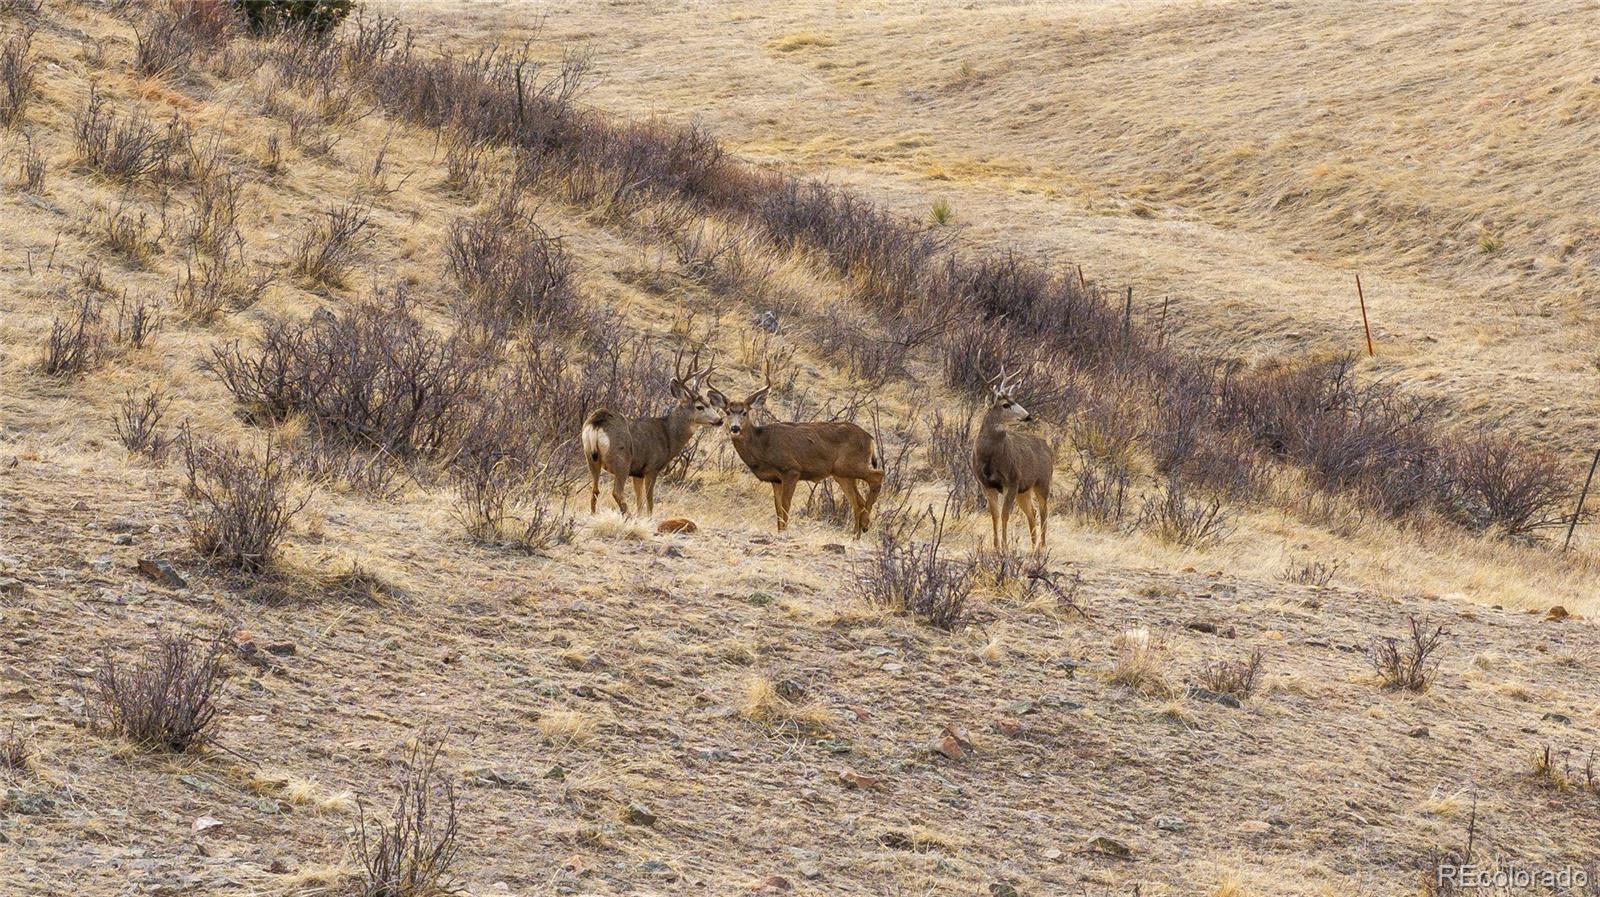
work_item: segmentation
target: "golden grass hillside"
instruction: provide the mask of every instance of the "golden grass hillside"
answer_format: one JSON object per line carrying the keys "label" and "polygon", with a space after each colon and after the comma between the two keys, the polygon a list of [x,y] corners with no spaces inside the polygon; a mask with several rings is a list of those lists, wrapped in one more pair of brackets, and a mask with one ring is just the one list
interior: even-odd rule
{"label": "golden grass hillside", "polygon": [[[445,883],[471,894],[1335,894],[1415,892],[1472,833],[1474,859],[1551,868],[1588,863],[1596,834],[1594,562],[1586,527],[1570,554],[1422,518],[1389,520],[1281,465],[1205,539],[1165,536],[1139,512],[1161,481],[1140,449],[1125,516],[1099,523],[1072,509],[1073,440],[1106,435],[1050,420],[1040,430],[1062,443],[1060,512],[1041,557],[999,557],[979,550],[988,522],[964,494],[958,426],[973,410],[924,345],[892,365],[870,351],[893,333],[821,252],[762,244],[735,215],[625,191],[581,165],[540,173],[507,146],[418,121],[350,46],[224,32],[203,52],[148,66],[162,10],[64,2],[36,12],[0,5],[0,40],[31,30],[32,90],[4,139],[0,291],[0,893],[377,894],[361,834],[389,821],[408,780],[457,813]],[[879,521],[903,509],[902,547],[933,538],[919,514],[948,500],[939,588],[959,582],[965,611],[948,630],[880,597],[887,542],[849,539],[832,492],[801,488],[792,530],[775,534],[768,488],[752,479],[719,432],[707,432],[659,492],[656,520],[586,511],[587,487],[555,462],[510,492],[508,514],[477,530],[467,453],[480,431],[563,458],[552,407],[514,407],[531,381],[657,389],[608,399],[665,408],[660,378],[679,350],[716,358],[721,388],[743,395],[774,368],[776,413],[805,420],[852,413],[879,433],[895,473]],[[250,357],[273,331],[321,339],[354,320],[395,327],[429,349],[487,359],[482,387],[435,416],[468,415],[444,448],[325,414],[328,404],[243,401],[219,373],[218,357]],[[197,747],[174,753],[106,717],[106,678],[182,632],[216,648],[218,718]],[[565,259],[561,318],[507,321],[485,313],[484,298],[528,297],[461,274],[462,236],[481,223]],[[226,562],[199,495],[229,458],[281,473],[288,526],[268,556]],[[152,135],[151,165],[130,176],[90,150],[95,108],[114,133]],[[1383,678],[1384,647],[1406,652],[1411,624],[1444,628],[1411,690]],[[764,35],[746,62],[835,51],[848,39],[799,26]],[[130,421],[156,395],[162,443],[127,446]],[[81,330],[91,354],[49,373],[50,346]],[[929,196],[864,176],[870,197],[925,209]],[[523,34],[481,6],[463,16],[510,44]],[[535,544],[522,527],[544,512],[571,526]],[[556,61],[572,48],[547,31],[535,58]],[[603,108],[619,98],[611,75],[584,97]],[[667,516],[693,519],[692,533],[658,533]],[[139,572],[159,558],[186,581]],[[760,321],[776,306],[784,323],[774,335]],[[133,334],[141,306],[159,326]]]}

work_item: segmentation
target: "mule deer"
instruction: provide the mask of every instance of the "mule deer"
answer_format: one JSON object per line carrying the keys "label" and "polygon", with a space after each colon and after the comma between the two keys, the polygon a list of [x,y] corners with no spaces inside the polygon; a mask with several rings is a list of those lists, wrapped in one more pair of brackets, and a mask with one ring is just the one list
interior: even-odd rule
{"label": "mule deer", "polygon": [[[831,477],[840,487],[853,510],[853,534],[858,536],[870,526],[871,511],[879,495],[884,477],[883,462],[872,435],[857,424],[843,421],[755,423],[751,415],[763,406],[771,387],[770,370],[765,385],[742,401],[731,401],[712,386],[706,394],[712,405],[724,413],[734,450],[759,480],[771,484],[779,532],[787,528],[792,497],[799,481],[817,482]],[[858,480],[868,484],[865,498],[859,490]]]}
{"label": "mule deer", "polygon": [[655,480],[683,451],[697,426],[718,426],[723,422],[720,413],[710,407],[701,391],[702,383],[711,371],[711,366],[686,373],[681,371],[681,354],[676,361],[670,391],[678,401],[665,416],[634,419],[601,408],[591,414],[582,428],[581,441],[591,477],[591,513],[595,513],[599,492],[600,472],[605,469],[613,478],[611,494],[619,510],[626,516],[629,512],[623,492],[623,481],[632,479],[637,506],[647,515],[653,514]]}
{"label": "mule deer", "polygon": [[1041,437],[1009,432],[1010,423],[1032,421],[1032,415],[1011,395],[1016,386],[1016,377],[1008,379],[1002,366],[999,376],[989,381],[991,402],[974,443],[972,463],[975,476],[984,489],[992,523],[995,549],[1007,551],[1010,514],[1014,506],[1020,504],[1028,522],[1031,544],[1035,549],[1044,547],[1047,530],[1049,492],[1054,460],[1050,445]]}

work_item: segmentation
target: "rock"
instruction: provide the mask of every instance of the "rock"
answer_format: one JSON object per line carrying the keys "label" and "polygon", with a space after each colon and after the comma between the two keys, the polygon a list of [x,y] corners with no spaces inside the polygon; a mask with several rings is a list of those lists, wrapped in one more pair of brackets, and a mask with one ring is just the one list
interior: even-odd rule
{"label": "rock", "polygon": [[1192,621],[1186,624],[1186,628],[1195,631],[1210,634],[1216,634],[1217,628],[1214,623],[1206,621]]}
{"label": "rock", "polygon": [[813,863],[803,863],[798,864],[797,868],[805,879],[814,880],[821,878],[822,874],[821,868]]}
{"label": "rock", "polygon": [[1023,699],[1006,705],[1002,708],[1005,713],[1014,716],[1020,716],[1037,712],[1038,708],[1038,703],[1030,699]]}
{"label": "rock", "polygon": [[224,824],[221,820],[214,817],[206,816],[200,816],[193,821],[192,830],[196,833],[202,833],[220,827]]}
{"label": "rock", "polygon": [[1260,820],[1248,820],[1238,825],[1238,831],[1245,833],[1256,834],[1269,831],[1271,827],[1268,822]]}
{"label": "rock", "polygon": [[849,741],[841,739],[820,739],[815,742],[815,746],[829,753],[838,754],[847,754],[852,752],[853,748]]}
{"label": "rock", "polygon": [[1125,844],[1108,836],[1100,835],[1089,840],[1083,849],[1088,852],[1097,853],[1119,859],[1131,859],[1133,854],[1131,849]]}
{"label": "rock", "polygon": [[175,589],[188,588],[188,583],[173,567],[166,559],[152,558],[141,558],[138,562],[138,570],[147,577],[164,586]]}
{"label": "rock", "polygon": [[0,578],[0,595],[11,598],[19,598],[23,597],[26,591],[26,587],[24,583],[17,579],[16,578]]}
{"label": "rock", "polygon": [[764,879],[758,886],[756,890],[763,892],[787,892],[792,890],[792,884],[784,877],[777,875],[771,875]]}
{"label": "rock", "polygon": [[106,531],[113,533],[144,533],[150,530],[150,525],[125,518],[116,518],[106,524]]}
{"label": "rock", "polygon": [[129,546],[134,544],[134,536],[130,533],[122,533],[113,537],[112,544],[120,546]]}
{"label": "rock", "polygon": [[1188,693],[1191,698],[1220,704],[1235,709],[1240,708],[1242,705],[1238,698],[1229,694],[1215,692],[1208,689],[1197,687],[1191,687]]}
{"label": "rock", "polygon": [[1408,737],[1417,738],[1426,738],[1430,737],[1430,731],[1428,727],[1424,726],[1419,726],[1408,731]]}
{"label": "rock", "polygon": [[1557,621],[1566,619],[1571,615],[1561,604],[1550,608],[1546,616],[1547,620]]}
{"label": "rock", "polygon": [[1558,723],[1564,725],[1570,725],[1572,721],[1568,715],[1554,712],[1546,712],[1541,718],[1542,721],[1548,721]]}
{"label": "rock", "polygon": [[786,678],[779,681],[775,684],[775,691],[786,700],[797,701],[803,698],[807,691],[806,685],[798,680]]}
{"label": "rock", "polygon": [[989,890],[991,897],[1020,897],[1018,890],[1011,884],[1004,882],[994,882],[989,886]]}
{"label": "rock", "polygon": [[1021,720],[1012,717],[1000,717],[995,720],[995,728],[1008,737],[1019,737],[1025,729]]}
{"label": "rock", "polygon": [[822,546],[822,550],[831,553],[841,555],[846,554],[846,546],[841,543],[827,543]]}
{"label": "rock", "polygon": [[627,823],[642,826],[653,826],[659,818],[647,806],[641,803],[636,802],[629,805],[625,811],[624,818]]}
{"label": "rock", "polygon": [[698,528],[696,523],[686,518],[669,518],[659,523],[655,531],[659,534],[691,534],[697,532]]}
{"label": "rock", "polygon": [[848,788],[865,790],[875,788],[881,781],[880,777],[865,775],[847,767],[838,773],[839,780]]}
{"label": "rock", "polygon": [[265,650],[270,654],[281,657],[288,656],[294,656],[297,652],[297,648],[295,644],[288,642],[269,643]]}
{"label": "rock", "polygon": [[1187,829],[1187,824],[1182,818],[1175,816],[1161,816],[1156,819],[1155,824],[1158,830],[1174,832],[1181,832]]}

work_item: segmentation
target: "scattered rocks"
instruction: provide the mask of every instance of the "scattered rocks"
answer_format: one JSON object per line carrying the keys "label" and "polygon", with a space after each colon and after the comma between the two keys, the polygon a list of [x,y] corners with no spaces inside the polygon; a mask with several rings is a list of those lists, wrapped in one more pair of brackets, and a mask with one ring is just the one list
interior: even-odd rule
{"label": "scattered rocks", "polygon": [[661,521],[656,528],[657,534],[691,534],[697,532],[699,526],[693,521],[686,518],[671,518]]}
{"label": "scattered rocks", "polygon": [[626,808],[624,819],[628,824],[643,826],[653,826],[658,820],[657,815],[644,804],[636,802],[631,804]]}
{"label": "scattered rocks", "polygon": [[147,557],[138,559],[138,568],[139,572],[163,586],[174,589],[188,588],[188,583],[173,567],[167,560]]}
{"label": "scattered rocks", "polygon": [[1087,842],[1084,848],[1085,852],[1096,853],[1118,859],[1132,859],[1133,851],[1124,843],[1105,835],[1100,835],[1092,838]]}
{"label": "scattered rocks", "polygon": [[133,545],[135,541],[134,536],[130,533],[121,533],[113,537],[112,544],[119,546],[129,546]]}
{"label": "scattered rocks", "polygon": [[962,761],[973,749],[970,734],[965,728],[955,724],[949,724],[944,729],[940,736],[932,746],[933,751],[953,761]]}

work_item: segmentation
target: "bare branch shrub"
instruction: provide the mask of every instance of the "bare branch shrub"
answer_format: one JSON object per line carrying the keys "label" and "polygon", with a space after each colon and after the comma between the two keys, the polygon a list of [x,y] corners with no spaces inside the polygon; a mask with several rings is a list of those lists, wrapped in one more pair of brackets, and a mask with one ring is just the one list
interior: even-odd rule
{"label": "bare branch shrub", "polygon": [[134,60],[135,67],[141,74],[154,77],[185,74],[194,66],[197,54],[203,57],[220,49],[237,29],[236,17],[227,4],[219,2],[176,2],[155,6],[134,28],[136,38]]}
{"label": "bare branch shrub", "polygon": [[120,118],[106,110],[104,99],[97,87],[92,87],[86,106],[75,118],[74,133],[80,158],[85,166],[111,180],[124,183],[166,180],[182,172],[183,167],[176,155],[186,147],[189,135],[186,127],[175,116],[165,129],[157,127],[141,112]]}
{"label": "bare branch shrub", "polygon": [[143,299],[130,300],[125,291],[118,302],[116,320],[113,335],[116,342],[131,349],[142,349],[164,323],[158,305]]}
{"label": "bare branch shrub", "polygon": [[77,303],[72,315],[64,319],[58,315],[53,321],[40,364],[44,374],[56,377],[73,377],[98,367],[104,360],[109,337],[98,302],[91,294],[85,294]]}
{"label": "bare branch shrub", "polygon": [[373,239],[370,207],[357,200],[327,208],[300,239],[292,260],[292,272],[316,283],[340,285],[361,252]]}
{"label": "bare branch shrub", "polygon": [[30,55],[33,30],[26,27],[12,33],[0,46],[0,126],[11,128],[22,120],[34,93],[37,65]]}
{"label": "bare branch shrub", "polygon": [[1265,657],[1264,652],[1257,648],[1244,660],[1216,659],[1201,670],[1199,680],[1202,687],[1216,694],[1229,695],[1242,701],[1250,698],[1256,689]]}
{"label": "bare branch shrub", "polygon": [[167,405],[167,398],[158,390],[151,390],[141,397],[130,390],[126,396],[113,423],[119,440],[130,452],[147,454],[153,457],[160,457],[165,451],[168,441],[161,428],[161,424]]}
{"label": "bare branch shrub", "polygon": [[455,891],[451,868],[458,852],[458,799],[454,784],[437,763],[444,742],[417,739],[401,771],[393,810],[387,819],[369,817],[365,802],[358,798],[358,832],[357,851],[364,869],[361,897],[434,897]]}
{"label": "bare branch shrub", "polygon": [[18,175],[19,185],[23,192],[36,196],[44,194],[47,170],[47,161],[33,139],[33,134],[25,135],[24,145],[20,154]]}
{"label": "bare branch shrub", "polygon": [[1229,531],[1229,515],[1219,499],[1192,499],[1188,497],[1186,486],[1180,479],[1169,479],[1161,493],[1146,499],[1134,525],[1135,529],[1149,532],[1162,541],[1190,547],[1201,547],[1213,544],[1223,539]]}
{"label": "bare branch shrub", "polygon": [[262,573],[272,568],[278,548],[294,516],[308,503],[310,495],[292,496],[293,475],[276,440],[269,437],[261,457],[235,447],[201,442],[191,436],[185,436],[183,443],[189,505],[187,517],[190,537],[195,548],[211,562],[247,573]]}
{"label": "bare branch shrub", "polygon": [[450,272],[468,299],[465,317],[492,333],[502,333],[510,325],[529,325],[535,333],[569,333],[583,321],[573,278],[573,263],[558,239],[551,237],[509,199],[485,215],[456,221],[451,227],[446,249]]}
{"label": "bare branch shrub", "polygon": [[204,745],[210,738],[223,685],[223,637],[219,634],[208,640],[184,634],[160,637],[148,647],[141,661],[125,668],[108,645],[102,649],[102,662],[93,679],[93,691],[85,694],[85,705],[90,725],[96,731],[122,736],[145,748],[182,752]]}
{"label": "bare branch shrub", "polygon": [[15,772],[27,771],[30,767],[34,753],[27,733],[19,732],[16,723],[12,722],[5,737],[0,739],[0,770]]}
{"label": "bare branch shrub", "polygon": [[1484,433],[1471,437],[1454,447],[1448,461],[1455,514],[1472,528],[1497,528],[1508,537],[1528,538],[1542,529],[1566,525],[1568,518],[1562,512],[1570,501],[1565,472],[1557,457],[1546,451],[1528,448],[1507,438]]}
{"label": "bare branch shrub", "polygon": [[1313,559],[1298,563],[1291,561],[1279,575],[1279,579],[1285,582],[1324,588],[1330,584],[1342,565],[1337,560],[1330,563]]}
{"label": "bare branch shrub", "polygon": [[896,613],[907,613],[935,628],[952,630],[966,617],[966,604],[972,589],[973,564],[949,559],[944,553],[945,523],[949,508],[937,515],[930,509],[924,516],[931,530],[926,540],[914,537],[915,519],[896,525],[880,516],[877,546],[869,558],[857,565],[854,589],[870,605]]}
{"label": "bare branch shrub", "polygon": [[1442,624],[1429,629],[1429,620],[1419,620],[1412,615],[1409,619],[1409,633],[1401,637],[1383,637],[1376,641],[1369,653],[1369,659],[1386,689],[1425,692],[1437,676],[1439,661],[1435,654],[1444,641],[1446,633]]}
{"label": "bare branch shrub", "polygon": [[189,319],[203,324],[210,323],[223,311],[232,308],[245,308],[258,302],[272,282],[272,273],[264,271],[250,272],[241,252],[232,252],[207,259],[190,257],[185,262],[185,270],[174,287],[173,302]]}

